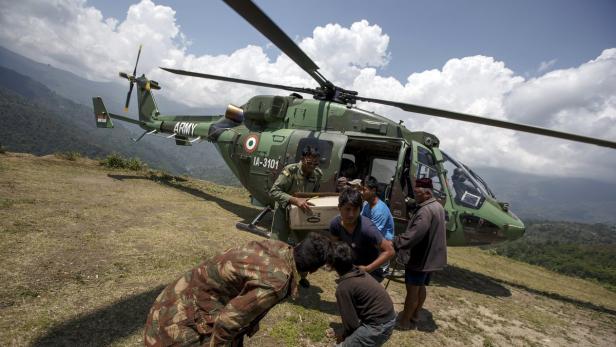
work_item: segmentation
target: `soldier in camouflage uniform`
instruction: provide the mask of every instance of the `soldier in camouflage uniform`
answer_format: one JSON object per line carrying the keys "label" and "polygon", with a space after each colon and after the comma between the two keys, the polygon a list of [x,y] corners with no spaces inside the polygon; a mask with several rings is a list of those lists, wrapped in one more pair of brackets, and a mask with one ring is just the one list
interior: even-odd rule
{"label": "soldier in camouflage uniform", "polygon": [[321,235],[311,233],[305,240],[294,248],[283,242],[271,240],[253,241],[242,247],[234,248],[203,262],[166,287],[157,298],[148,315],[144,336],[145,346],[242,346],[244,335],[252,336],[258,329],[258,323],[272,307],[287,297],[296,295],[297,291],[298,271],[313,272],[325,264],[331,264],[331,240]]}
{"label": "soldier in camouflage uniform", "polygon": [[[299,192],[316,192],[319,190],[320,180],[323,174],[318,167],[320,158],[320,154],[316,148],[311,146],[306,146],[302,152],[301,162],[287,165],[283,170],[272,186],[269,192],[270,196],[275,200],[275,207],[272,225],[272,239],[288,242],[289,236],[289,229],[287,208],[289,204],[297,206],[306,212],[310,212],[311,203],[307,199],[303,198],[293,197],[293,194]],[[303,237],[294,233],[295,241],[299,242]]]}

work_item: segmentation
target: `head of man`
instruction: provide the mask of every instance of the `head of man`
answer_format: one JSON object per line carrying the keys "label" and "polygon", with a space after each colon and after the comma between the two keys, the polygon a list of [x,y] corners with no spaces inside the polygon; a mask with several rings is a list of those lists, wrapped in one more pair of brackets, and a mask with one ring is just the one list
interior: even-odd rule
{"label": "head of man", "polygon": [[345,188],[340,194],[339,198],[339,202],[338,206],[341,218],[343,223],[348,225],[353,224],[358,220],[360,214],[363,201],[362,198],[362,194],[357,190],[350,188]]}
{"label": "head of man", "polygon": [[308,234],[306,238],[296,246],[294,248],[294,258],[298,272],[314,272],[324,265],[332,263],[331,257],[332,253],[332,241],[327,237],[313,232]]}
{"label": "head of man", "polygon": [[416,202],[419,204],[430,199],[433,195],[433,187],[432,180],[428,178],[420,178],[415,181],[415,188],[413,189],[415,197]]}
{"label": "head of man", "polygon": [[452,176],[452,180],[455,181],[464,182],[466,179],[466,177],[464,173],[461,168],[455,168]]}
{"label": "head of man", "polygon": [[354,162],[351,160],[347,158],[342,158],[340,171],[340,175],[341,177],[345,177],[349,180],[355,179],[355,177],[357,174],[357,168]]}
{"label": "head of man", "polygon": [[341,276],[345,274],[353,269],[353,256],[351,248],[346,242],[337,242],[333,244],[332,261],[332,268]]}
{"label": "head of man", "polygon": [[377,195],[378,182],[375,177],[372,176],[368,176],[364,179],[362,187],[362,196],[364,200],[370,202],[368,203],[372,203]]}
{"label": "head of man", "polygon": [[310,175],[319,165],[320,158],[320,154],[317,147],[307,145],[302,150],[302,158],[301,156],[302,170],[305,175]]}

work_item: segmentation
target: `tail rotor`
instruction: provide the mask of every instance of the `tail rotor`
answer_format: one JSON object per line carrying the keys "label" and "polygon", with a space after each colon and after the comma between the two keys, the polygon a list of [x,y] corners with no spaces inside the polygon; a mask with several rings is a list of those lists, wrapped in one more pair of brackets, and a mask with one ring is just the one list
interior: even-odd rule
{"label": "tail rotor", "polygon": [[124,109],[124,112],[128,112],[128,109],[132,92],[136,79],[136,75],[137,67],[139,60],[142,47],[140,44],[137,57],[133,73],[132,75],[129,75],[123,72],[119,73],[120,77],[125,78],[129,81],[129,91],[128,91]]}

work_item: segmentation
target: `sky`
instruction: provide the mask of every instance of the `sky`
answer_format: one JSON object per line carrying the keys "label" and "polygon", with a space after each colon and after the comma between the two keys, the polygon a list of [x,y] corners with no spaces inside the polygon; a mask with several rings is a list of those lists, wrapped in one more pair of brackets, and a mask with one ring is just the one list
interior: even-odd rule
{"label": "sky", "polygon": [[[498,1],[301,1],[255,1],[320,67],[320,72],[340,87],[359,91],[362,96],[407,102],[616,140],[616,38],[616,1]],[[82,0],[16,1],[0,0],[0,45],[40,62],[64,69],[93,80],[123,82],[117,78],[117,71],[132,71],[139,43],[144,45],[139,70],[163,85],[163,94],[193,107],[224,108],[229,102],[240,106],[256,93],[283,94],[287,92],[171,75],[157,68],[163,66],[301,87],[315,87],[314,81],[222,1],[86,1]],[[432,132],[441,139],[441,148],[471,166],[493,166],[537,174],[584,177],[616,182],[616,151],[583,144],[412,114],[382,105],[360,104],[396,121],[403,120],[408,129]]]}

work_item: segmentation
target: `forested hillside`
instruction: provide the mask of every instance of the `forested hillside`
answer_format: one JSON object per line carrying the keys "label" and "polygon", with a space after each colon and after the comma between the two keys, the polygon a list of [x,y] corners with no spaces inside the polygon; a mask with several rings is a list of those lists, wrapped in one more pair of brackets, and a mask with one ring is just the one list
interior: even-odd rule
{"label": "forested hillside", "polygon": [[616,291],[616,225],[570,223],[564,222],[528,222],[526,235],[521,239],[511,242],[506,242],[494,247],[496,253],[565,274],[595,280]]}
{"label": "forested hillside", "polygon": [[[89,157],[98,157],[117,152],[129,157],[138,157],[152,167],[165,170],[175,174],[187,174],[210,179],[227,184],[234,184],[235,180],[210,143],[197,144],[200,151],[209,151],[208,156],[202,156],[192,148],[175,148],[174,142],[157,137],[147,137],[135,144],[130,138],[136,137],[135,131],[129,131],[122,122],[116,121],[114,129],[96,129],[92,109],[64,98],[35,80],[0,66],[0,144],[9,151],[26,152],[41,155],[57,152],[75,151]],[[209,162],[211,171],[204,167],[203,162]]]}

